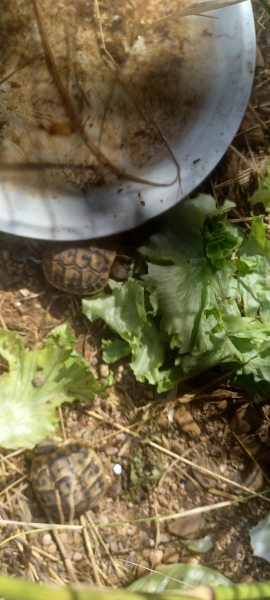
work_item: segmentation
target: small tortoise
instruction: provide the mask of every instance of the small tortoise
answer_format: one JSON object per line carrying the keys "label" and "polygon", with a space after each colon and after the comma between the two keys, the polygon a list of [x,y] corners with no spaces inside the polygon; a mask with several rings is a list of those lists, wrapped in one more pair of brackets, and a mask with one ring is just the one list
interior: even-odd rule
{"label": "small tortoise", "polygon": [[52,286],[68,293],[82,295],[90,295],[95,294],[103,290],[106,286],[110,277],[118,281],[122,281],[127,279],[131,261],[128,257],[119,255],[113,250],[91,246],[85,247],[76,247],[76,246],[60,248],[54,246],[47,249],[44,254],[42,260],[42,265],[44,274],[47,280]]}
{"label": "small tortoise", "polygon": [[96,453],[88,447],[86,442],[71,439],[59,444],[47,439],[37,445],[34,450],[34,456],[31,467],[31,479],[34,491],[39,502],[48,516],[61,523],[70,522],[97,504],[104,494],[105,488],[105,479],[102,464]]}

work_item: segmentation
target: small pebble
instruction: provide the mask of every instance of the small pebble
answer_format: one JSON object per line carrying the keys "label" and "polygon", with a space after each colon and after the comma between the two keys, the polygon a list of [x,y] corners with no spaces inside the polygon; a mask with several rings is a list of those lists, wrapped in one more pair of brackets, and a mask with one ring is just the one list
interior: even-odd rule
{"label": "small pebble", "polygon": [[159,498],[159,502],[160,506],[164,508],[168,508],[169,506],[169,502],[165,497],[160,495]]}
{"label": "small pebble", "polygon": [[109,456],[117,454],[119,451],[117,447],[115,447],[111,446],[106,449],[106,454]]}
{"label": "small pebble", "polygon": [[227,547],[227,549],[228,555],[232,557],[237,560],[243,560],[244,552],[244,550],[242,544],[237,540],[233,540]]}
{"label": "small pebble", "polygon": [[224,475],[227,469],[227,468],[226,464],[219,464],[219,468],[221,475]]}
{"label": "small pebble", "polygon": [[54,556],[56,556],[57,550],[56,544],[53,541],[50,545],[46,546],[46,551],[50,554]]}
{"label": "small pebble", "polygon": [[223,411],[225,411],[227,407],[227,400],[222,400],[218,402],[217,402],[216,406],[218,410]]}
{"label": "small pebble", "polygon": [[99,524],[104,526],[108,524],[109,520],[108,516],[103,514],[100,514],[99,519]]}
{"label": "small pebble", "polygon": [[195,557],[191,557],[190,559],[189,557],[188,564],[192,564],[190,565],[194,564],[195,565],[199,564],[200,560],[200,559]]}
{"label": "small pebble", "polygon": [[130,537],[131,537],[137,534],[137,527],[135,526],[130,526],[125,529],[125,534]]}
{"label": "small pebble", "polygon": [[183,432],[193,438],[198,438],[201,434],[201,430],[199,426],[193,417],[192,413],[184,406],[179,406],[174,413],[174,422],[181,432]]}
{"label": "small pebble", "polygon": [[43,536],[42,541],[43,545],[47,546],[51,544],[52,543],[52,539],[50,533],[45,533]]}
{"label": "small pebble", "polygon": [[145,560],[140,560],[140,564],[137,568],[137,577],[147,574],[147,571],[149,574],[149,562]]}
{"label": "small pebble", "polygon": [[113,467],[113,473],[118,476],[122,474],[122,465],[118,463],[116,463]]}
{"label": "small pebble", "polygon": [[163,555],[163,551],[159,549],[155,550],[150,551],[149,556],[149,557],[152,567],[154,567],[162,562]]}
{"label": "small pebble", "polygon": [[165,533],[161,533],[160,536],[160,543],[168,543],[170,541],[170,537]]}
{"label": "small pebble", "polygon": [[138,535],[141,541],[145,543],[148,543],[149,539],[149,535],[146,531],[142,530],[138,532]]}
{"label": "small pebble", "polygon": [[78,562],[82,560],[83,556],[80,552],[75,552],[73,556],[73,560],[76,562]]}
{"label": "small pebble", "polygon": [[202,513],[189,516],[185,516],[177,518],[171,521],[167,525],[168,531],[173,534],[180,537],[188,539],[194,539],[199,536],[199,531],[203,529],[204,523],[204,519]]}
{"label": "small pebble", "polygon": [[124,433],[120,433],[116,436],[116,440],[120,442],[124,442],[126,439],[127,435]]}
{"label": "small pebble", "polygon": [[101,364],[99,368],[100,374],[101,377],[106,378],[109,376],[109,366],[106,364]]}
{"label": "small pebble", "polygon": [[179,558],[179,554],[174,548],[170,547],[168,548],[166,548],[163,555],[163,560],[164,564],[169,563],[171,564],[179,562],[180,556]]}
{"label": "small pebble", "polygon": [[117,370],[116,375],[116,382],[120,383],[122,379],[123,373],[124,368],[122,367],[124,366],[120,365]]}
{"label": "small pebble", "polygon": [[118,544],[116,542],[112,541],[110,544],[110,551],[114,554],[116,554],[118,551]]}
{"label": "small pebble", "polygon": [[23,288],[19,290],[19,291],[21,295],[21,296],[26,297],[30,295],[30,291],[26,288]]}
{"label": "small pebble", "polygon": [[172,409],[169,409],[167,416],[167,418],[169,423],[173,423],[174,417],[174,408],[170,408]]}
{"label": "small pebble", "polygon": [[118,26],[122,23],[123,19],[122,19],[121,15],[116,14],[116,15],[113,16],[112,21],[112,26],[116,27],[117,26]]}

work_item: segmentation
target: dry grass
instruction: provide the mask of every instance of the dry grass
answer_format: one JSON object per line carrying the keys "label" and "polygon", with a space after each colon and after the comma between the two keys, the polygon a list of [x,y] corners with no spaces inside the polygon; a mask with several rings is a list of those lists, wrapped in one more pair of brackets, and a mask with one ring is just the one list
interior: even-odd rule
{"label": "dry grass", "polygon": [[270,79],[270,58],[269,54],[270,34],[270,16],[263,8],[259,2],[254,2],[254,8],[256,17],[257,37],[257,63],[254,84],[249,104],[240,129],[220,164],[212,175],[210,188],[216,197],[221,200],[225,197],[230,197],[237,202],[236,217],[240,220],[248,218],[250,210],[248,199],[253,193],[257,187],[260,175],[265,174],[270,155],[270,103],[269,99]]}
{"label": "dry grass", "polygon": [[[125,526],[134,527],[139,532],[141,528],[155,526],[155,550],[157,554],[161,541],[160,527],[164,524],[175,520],[191,518],[205,514],[209,515],[214,511],[220,515],[241,502],[247,493],[252,498],[261,496],[262,502],[269,503],[270,499],[246,486],[211,469],[196,463],[196,453],[200,448],[200,442],[181,454],[171,450],[168,443],[161,438],[159,443],[153,440],[159,435],[157,428],[156,436],[150,433],[153,423],[162,413],[162,408],[149,403],[145,412],[139,409],[134,423],[129,426],[124,426],[106,412],[99,409],[95,411],[86,409],[84,418],[91,419],[93,430],[98,429],[101,422],[102,428],[94,438],[94,444],[102,453],[102,447],[107,447],[108,440],[117,435],[125,433],[125,440],[135,439],[137,447],[148,447],[155,451],[157,464],[164,461],[164,468],[162,476],[152,490],[148,514],[139,516],[140,512],[139,507],[135,508],[136,518],[125,519],[118,513],[116,519],[110,509],[110,518],[103,524],[100,512],[98,517],[88,514],[80,519],[80,523],[61,525],[31,519],[32,499],[29,506],[29,487],[25,484],[28,474],[24,472],[27,467],[20,453],[10,453],[0,458],[1,481],[5,480],[8,474],[14,480],[1,489],[2,501],[0,505],[2,540],[0,544],[2,551],[11,549],[19,557],[14,573],[21,574],[20,560],[25,557],[26,576],[33,581],[43,581],[47,580],[63,585],[69,582],[85,580],[85,574],[97,587],[121,585],[129,579],[132,572],[140,562],[140,552],[124,565],[121,556],[115,556],[107,541],[109,532],[115,532],[115,539],[122,539]],[[165,488],[174,476],[179,464],[191,467],[193,472],[197,471],[217,481],[221,487],[223,497],[228,495],[229,499],[217,502],[209,497],[206,505],[201,504],[188,509],[166,513],[161,507],[159,502]],[[167,413],[186,402],[187,393],[167,402]],[[62,417],[65,435],[71,434],[67,419],[69,411],[65,411]],[[203,402],[206,397],[190,393],[193,402]],[[183,475],[194,482],[200,494],[200,485],[184,470]],[[77,554],[86,571],[78,569]],[[211,396],[218,402],[218,391],[214,389]],[[186,456],[190,453],[194,455],[195,450],[195,460]],[[80,437],[84,436],[84,430],[77,432]],[[152,566],[155,566],[154,556],[152,551]],[[221,390],[220,397],[224,398],[225,392]],[[234,491],[241,492],[240,496],[235,495]],[[77,430],[78,419],[74,424]],[[74,542],[77,549],[74,554]],[[203,391],[207,393],[207,385]],[[227,489],[233,491],[227,494]],[[7,514],[15,516],[10,518]],[[219,494],[217,489],[214,494]]]}

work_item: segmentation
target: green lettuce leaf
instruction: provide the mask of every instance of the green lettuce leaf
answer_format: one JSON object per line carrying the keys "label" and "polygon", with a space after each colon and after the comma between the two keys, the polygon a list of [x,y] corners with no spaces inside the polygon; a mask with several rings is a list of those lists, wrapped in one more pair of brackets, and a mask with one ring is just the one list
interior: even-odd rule
{"label": "green lettuce leaf", "polygon": [[102,340],[103,356],[104,361],[110,364],[114,363],[119,360],[125,358],[129,356],[131,352],[129,344],[125,340],[119,339],[115,339],[113,340]]}
{"label": "green lettuce leaf", "polygon": [[217,208],[214,199],[201,194],[198,198],[186,200],[166,216],[158,231],[138,250],[145,261],[144,274],[139,279],[131,278],[125,283],[112,284],[112,294],[84,300],[83,311],[90,319],[103,318],[112,330],[122,338],[122,345],[115,340],[106,343],[104,357],[110,362],[130,355],[130,364],[138,380],[156,384],[159,392],[165,391],[174,385],[216,367],[234,374],[235,381],[244,387],[266,394],[270,392],[270,246],[263,217],[254,216],[249,233],[228,221],[227,212],[233,205],[227,201],[224,207]]}
{"label": "green lettuce leaf", "polygon": [[77,399],[87,402],[91,402],[96,394],[104,394],[105,388],[95,378],[86,361],[74,349],[75,340],[66,325],[61,325],[53,330],[48,337],[43,347],[28,351],[24,348],[23,339],[19,334],[11,331],[0,330],[0,356],[8,370],[0,376],[0,397],[1,413],[0,446],[10,449],[21,448],[30,448],[45,437],[54,433],[57,422],[56,408],[64,402],[71,402]]}
{"label": "green lettuce leaf", "polygon": [[207,258],[209,258],[213,266],[217,269],[226,268],[229,259],[230,261],[234,250],[238,249],[243,239],[243,233],[234,225],[225,220],[221,220],[219,216],[215,218],[211,220],[209,224],[204,229],[204,238]]}
{"label": "green lettuce leaf", "polygon": [[140,578],[131,584],[128,589],[142,594],[145,593],[155,594],[164,592],[166,590],[186,590],[201,585],[207,585],[210,587],[217,587],[220,585],[230,585],[231,581],[219,572],[204,565],[196,564],[175,563],[171,565],[162,565],[155,570],[155,572]]}
{"label": "green lettuce leaf", "polygon": [[[147,312],[145,304],[145,295],[143,283],[135,280],[131,279],[123,284],[116,283],[112,284],[113,294],[102,294],[93,299],[83,299],[82,304],[82,310],[90,321],[99,318],[103,318],[111,329],[120,336],[129,345],[131,357],[131,366],[139,382],[147,380],[154,385],[165,378],[167,373],[160,373],[160,368],[164,362],[165,351],[164,336],[159,330],[153,319],[151,309]],[[106,347],[105,357],[109,354],[110,362],[118,360],[127,354],[127,345],[113,343]]]}
{"label": "green lettuce leaf", "polygon": [[172,266],[161,266],[148,263],[148,275],[144,277],[146,288],[150,293],[150,301],[153,307],[158,307],[157,311],[161,318],[160,325],[160,329],[164,330],[170,338],[170,344],[171,348],[178,347],[182,355],[190,351],[196,337],[202,308],[205,304],[205,298],[207,291],[207,287],[212,276],[205,259],[194,259],[188,263],[184,261],[182,265]]}
{"label": "green lettuce leaf", "polygon": [[266,235],[266,226],[262,216],[255,216],[253,220],[250,234],[246,238],[239,251],[239,257],[236,262],[238,273],[239,298],[243,305],[243,311],[246,316],[255,316],[258,314],[263,321],[268,322],[270,315],[270,245]]}
{"label": "green lettuce leaf", "polygon": [[203,239],[201,234],[206,220],[216,215],[222,215],[236,205],[232,202],[226,200],[221,208],[217,208],[214,198],[209,195],[201,194],[195,198],[183,202],[173,210],[163,216],[161,222],[162,224],[159,232],[150,237],[146,245],[139,248],[140,255],[151,262],[159,264],[182,264],[184,260],[193,257],[201,258],[204,250]]}

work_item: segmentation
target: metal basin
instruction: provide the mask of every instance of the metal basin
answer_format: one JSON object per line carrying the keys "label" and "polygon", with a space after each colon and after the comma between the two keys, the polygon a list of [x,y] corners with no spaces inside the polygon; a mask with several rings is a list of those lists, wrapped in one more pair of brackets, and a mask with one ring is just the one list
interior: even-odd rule
{"label": "metal basin", "polygon": [[[74,186],[59,185],[50,170],[50,178],[44,179],[44,170],[27,168],[15,170],[1,168],[0,211],[0,230],[18,235],[51,240],[80,240],[102,237],[131,229],[164,212],[190,193],[208,176],[221,158],[236,133],[247,105],[253,81],[255,58],[255,37],[253,13],[251,4],[248,0],[244,3],[213,11],[204,17],[196,16],[186,18],[188,33],[185,44],[185,63],[181,68],[181,90],[178,85],[178,70],[177,61],[171,80],[176,90],[176,98],[179,102],[179,119],[176,118],[175,130],[172,122],[167,126],[171,136],[170,143],[175,157],[180,166],[180,180],[175,181],[176,167],[168,153],[157,151],[147,143],[147,151],[140,150],[136,173],[139,177],[155,182],[154,186],[123,179],[104,185],[88,188],[82,191]],[[173,108],[175,114],[175,102]]]}

